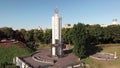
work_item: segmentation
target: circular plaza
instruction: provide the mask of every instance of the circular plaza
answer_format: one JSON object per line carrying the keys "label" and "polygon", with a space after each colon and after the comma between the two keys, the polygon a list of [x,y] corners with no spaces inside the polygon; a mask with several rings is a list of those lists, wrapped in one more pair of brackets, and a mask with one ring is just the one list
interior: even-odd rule
{"label": "circular plaza", "polygon": [[97,53],[91,56],[90,57],[94,59],[101,60],[112,60],[117,59],[117,58],[116,54],[106,53]]}

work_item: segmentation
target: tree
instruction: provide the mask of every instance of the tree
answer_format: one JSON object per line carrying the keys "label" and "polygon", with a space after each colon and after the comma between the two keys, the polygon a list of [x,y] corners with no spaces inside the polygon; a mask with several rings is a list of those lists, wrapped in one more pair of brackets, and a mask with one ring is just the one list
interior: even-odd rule
{"label": "tree", "polygon": [[44,42],[45,43],[50,43],[52,38],[52,29],[46,29],[43,36]]}
{"label": "tree", "polygon": [[67,43],[72,43],[72,28],[63,28],[62,31],[62,39],[64,43],[69,44]]}
{"label": "tree", "polygon": [[33,41],[33,33],[34,35],[33,30],[29,30],[31,31],[27,31],[24,37],[25,41],[28,42]]}
{"label": "tree", "polygon": [[67,33],[69,35],[67,37],[69,45],[70,44],[72,44],[72,36],[73,28],[70,28]]}
{"label": "tree", "polygon": [[16,30],[15,32],[14,30],[14,39],[20,41],[25,42],[24,37],[24,36],[20,31]]}
{"label": "tree", "polygon": [[103,30],[103,35],[104,35],[103,39],[103,43],[112,43],[113,41],[113,37],[111,33],[114,31],[111,31],[111,27],[109,25],[108,27],[104,27]]}
{"label": "tree", "polygon": [[113,39],[114,43],[120,43],[120,25],[114,25],[113,28],[113,33],[112,31],[113,35]]}
{"label": "tree", "polygon": [[0,32],[0,40],[3,39],[4,35],[4,34],[1,30]]}
{"label": "tree", "polygon": [[43,42],[43,30],[34,30],[34,34],[33,37],[35,42]]}
{"label": "tree", "polygon": [[111,25],[107,27],[106,27],[104,32],[105,38],[105,40],[106,38],[108,42],[109,41],[111,43],[120,43],[119,40],[120,42],[120,25]]}
{"label": "tree", "polygon": [[68,29],[63,28],[62,31],[62,38],[63,42],[67,44],[68,42],[68,37],[67,39],[68,33]]}
{"label": "tree", "polygon": [[80,58],[84,56],[86,51],[85,47],[86,49],[86,33],[87,35],[85,25],[81,23],[77,23],[79,24],[75,24],[73,28],[73,37],[72,35],[73,39],[72,39],[74,46],[73,51],[75,54],[76,55],[80,57]]}
{"label": "tree", "polygon": [[14,32],[12,28],[6,27],[2,27],[4,28],[0,28],[0,32],[1,30],[4,34],[4,38],[11,38],[9,39],[13,38],[14,34],[13,35]]}
{"label": "tree", "polygon": [[103,28],[101,27],[99,26],[101,25],[96,24],[98,25],[93,25],[87,26],[87,29],[89,33],[89,36],[91,36],[91,39],[90,37],[91,41],[92,44],[97,44],[102,43],[101,40],[102,42],[103,34],[103,30],[102,32]]}

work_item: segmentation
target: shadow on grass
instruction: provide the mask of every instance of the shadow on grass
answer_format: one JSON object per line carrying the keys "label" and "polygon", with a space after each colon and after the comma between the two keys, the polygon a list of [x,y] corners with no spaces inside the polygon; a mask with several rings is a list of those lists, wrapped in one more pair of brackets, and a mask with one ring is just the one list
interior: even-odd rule
{"label": "shadow on grass", "polygon": [[103,50],[100,46],[92,45],[90,46],[92,47],[87,48],[86,51],[85,56],[82,57],[83,59],[88,57],[92,55],[98,53],[96,52],[101,52]]}
{"label": "shadow on grass", "polygon": [[[103,50],[100,46],[96,46],[96,44],[92,45],[88,45],[90,46],[86,48],[86,52],[84,56],[81,57],[81,59],[83,59],[88,57],[92,55],[97,53],[98,52],[102,51]],[[73,49],[69,49],[71,50],[67,50],[63,51],[64,55],[65,56],[71,53],[73,53]]]}

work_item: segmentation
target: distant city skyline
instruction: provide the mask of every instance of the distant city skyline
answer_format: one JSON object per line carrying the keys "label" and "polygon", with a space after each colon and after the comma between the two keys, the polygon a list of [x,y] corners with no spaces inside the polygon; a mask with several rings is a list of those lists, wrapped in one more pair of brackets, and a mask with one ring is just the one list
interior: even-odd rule
{"label": "distant city skyline", "polygon": [[12,27],[14,29],[21,29],[23,28],[29,30],[27,29],[32,29],[39,28],[39,26],[44,29],[47,28],[51,28],[51,23],[52,25],[51,18],[54,14],[54,10],[57,6],[58,7],[60,15],[61,17],[62,15],[62,21],[63,25],[68,24],[75,24],[79,22],[81,22],[85,24],[112,24],[112,20],[115,19],[117,19],[119,25],[120,15],[120,0],[0,0],[0,28],[3,27]]}

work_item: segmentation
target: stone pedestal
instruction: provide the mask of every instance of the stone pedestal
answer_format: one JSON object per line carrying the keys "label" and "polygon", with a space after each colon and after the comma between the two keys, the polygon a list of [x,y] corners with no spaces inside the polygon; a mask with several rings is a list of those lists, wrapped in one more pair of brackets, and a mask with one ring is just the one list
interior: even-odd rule
{"label": "stone pedestal", "polygon": [[62,44],[51,44],[51,53],[52,57],[58,56],[56,57],[62,57],[63,53]]}

